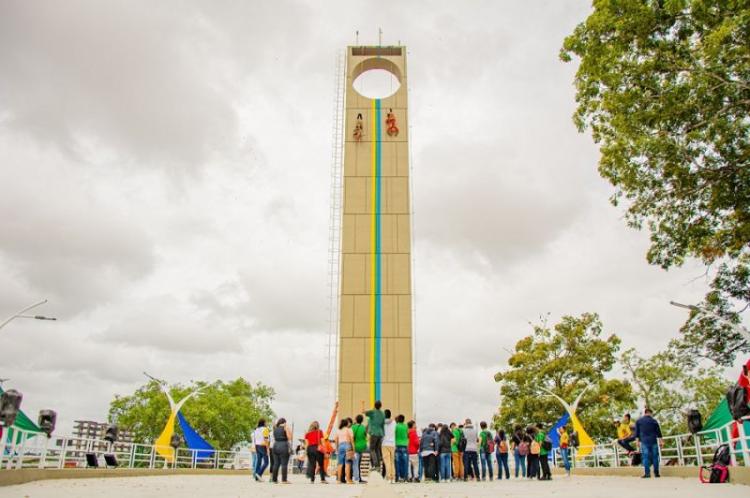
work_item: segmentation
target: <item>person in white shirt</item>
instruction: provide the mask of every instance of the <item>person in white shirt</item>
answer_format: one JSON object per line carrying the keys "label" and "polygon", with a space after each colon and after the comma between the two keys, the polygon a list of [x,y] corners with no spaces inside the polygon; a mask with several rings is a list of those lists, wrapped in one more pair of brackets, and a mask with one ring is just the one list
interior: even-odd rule
{"label": "person in white shirt", "polygon": [[396,423],[391,418],[391,411],[387,408],[385,411],[384,435],[382,443],[382,450],[385,467],[385,478],[390,482],[394,482],[395,478],[395,465],[394,461],[395,457],[395,431]]}
{"label": "person in white shirt", "polygon": [[266,422],[264,419],[260,419],[252,437],[256,456],[253,476],[256,481],[261,481],[263,473],[268,466],[269,462],[268,457],[268,452],[270,443],[269,436],[270,438],[269,430],[266,426]]}

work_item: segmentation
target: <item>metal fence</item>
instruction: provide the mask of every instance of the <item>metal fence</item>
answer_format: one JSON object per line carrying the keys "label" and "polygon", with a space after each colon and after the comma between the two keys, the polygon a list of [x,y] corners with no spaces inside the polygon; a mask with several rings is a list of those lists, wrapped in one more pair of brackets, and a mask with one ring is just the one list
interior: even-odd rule
{"label": "metal fence", "polygon": [[[113,455],[118,467],[151,469],[168,468],[193,469],[248,469],[248,451],[196,450],[177,448],[174,459],[168,460],[158,454],[154,445],[118,442],[114,445],[106,440],[54,436],[47,438],[45,434],[25,431],[14,428],[16,435],[12,442],[3,437],[0,455],[0,468],[8,470],[30,468],[46,469],[85,468],[87,464],[86,454],[93,454],[100,466],[107,466],[104,455]],[[719,429],[690,434],[663,437],[663,446],[659,449],[661,465],[699,466],[711,463],[715,451],[722,443],[729,446],[733,466],[750,466],[750,440],[742,422],[738,424],[738,437],[731,437],[731,423]],[[571,449],[571,466],[576,467],[622,467],[630,465],[628,455],[616,442],[594,445],[588,455],[576,458],[583,448]],[[558,448],[551,455],[554,464],[561,465],[562,460]],[[295,459],[290,457],[290,471],[294,467]],[[742,421],[750,421],[750,417],[745,417]]]}

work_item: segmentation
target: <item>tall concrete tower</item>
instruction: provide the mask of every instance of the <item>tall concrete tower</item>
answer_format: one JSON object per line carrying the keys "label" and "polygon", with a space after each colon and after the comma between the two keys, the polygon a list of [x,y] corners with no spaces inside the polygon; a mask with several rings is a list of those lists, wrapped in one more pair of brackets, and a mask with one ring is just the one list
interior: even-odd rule
{"label": "tall concrete tower", "polygon": [[[407,75],[405,47],[354,46],[347,49],[345,91],[343,212],[341,242],[341,277],[338,386],[339,412],[342,417],[355,415],[378,399],[396,415],[402,413],[407,417],[413,417],[411,249],[411,224],[409,182]],[[373,69],[388,70],[401,82],[395,94],[382,99],[371,99],[359,94],[353,87],[354,80],[364,72]]]}

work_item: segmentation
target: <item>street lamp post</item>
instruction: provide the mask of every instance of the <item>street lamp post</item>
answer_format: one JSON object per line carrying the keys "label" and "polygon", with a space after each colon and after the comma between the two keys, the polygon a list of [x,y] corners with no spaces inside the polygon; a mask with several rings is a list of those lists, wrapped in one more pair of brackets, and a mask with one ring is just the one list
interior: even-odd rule
{"label": "street lamp post", "polygon": [[41,301],[26,307],[18,312],[12,315],[0,323],[0,329],[1,329],[14,319],[19,318],[29,318],[39,320],[58,320],[53,317],[48,317],[40,315],[25,315],[26,312],[43,304],[47,303],[47,298]]}
{"label": "street lamp post", "polygon": [[728,326],[741,335],[746,342],[750,343],[750,331],[744,327],[738,324],[732,322],[714,312],[695,305],[687,305],[671,301],[670,302],[671,305],[711,316],[721,323]]}

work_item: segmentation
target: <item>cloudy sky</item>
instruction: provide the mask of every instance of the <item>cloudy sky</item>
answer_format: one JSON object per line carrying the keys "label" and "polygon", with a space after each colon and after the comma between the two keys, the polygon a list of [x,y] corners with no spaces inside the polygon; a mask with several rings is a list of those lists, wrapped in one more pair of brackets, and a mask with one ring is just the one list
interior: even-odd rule
{"label": "cloudy sky", "polygon": [[553,319],[590,310],[600,313],[608,331],[621,335],[625,345],[654,353],[674,337],[686,314],[668,305],[670,299],[696,303],[708,287],[696,265],[666,272],[645,264],[648,236],[626,228],[621,209],[608,204],[611,187],[596,174],[598,151],[588,135],[578,133],[572,124],[574,66],[557,59],[562,39],[590,12],[589,0],[449,2],[69,1],[0,1],[0,318],[44,297],[50,301],[38,311],[60,318],[56,323],[17,319],[2,330],[2,376],[24,394],[24,407],[33,417],[41,407],[57,409],[63,433],[79,418],[104,420],[112,395],[129,393],[144,381],[143,370],[173,382],[243,378],[272,385],[278,392],[274,410],[302,425],[328,416],[331,402],[326,384],[327,276],[331,127],[335,52],[354,42],[376,43],[379,26],[385,43],[408,46],[414,197],[417,369],[417,413],[422,421],[490,417],[500,400],[492,375],[503,365],[516,341],[531,331],[528,323],[548,311]]}

